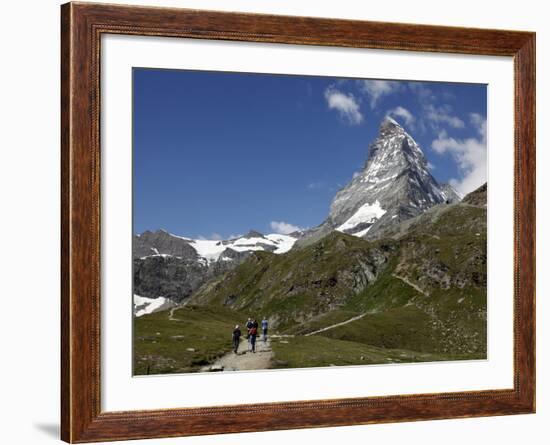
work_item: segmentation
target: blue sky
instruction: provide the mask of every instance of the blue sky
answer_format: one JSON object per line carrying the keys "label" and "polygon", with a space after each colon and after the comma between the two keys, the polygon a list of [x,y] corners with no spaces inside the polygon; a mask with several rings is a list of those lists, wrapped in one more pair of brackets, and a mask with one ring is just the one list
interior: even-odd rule
{"label": "blue sky", "polygon": [[135,68],[133,72],[134,233],[162,228],[176,234],[199,238],[225,238],[255,229],[264,233],[287,232],[296,227],[312,227],[322,222],[327,215],[330,202],[337,190],[350,181],[354,173],[362,168],[368,156],[368,146],[376,137],[381,120],[389,114],[402,124],[423,149],[434,176],[439,182],[450,182],[464,194],[486,181],[486,85],[375,80],[151,69]]}

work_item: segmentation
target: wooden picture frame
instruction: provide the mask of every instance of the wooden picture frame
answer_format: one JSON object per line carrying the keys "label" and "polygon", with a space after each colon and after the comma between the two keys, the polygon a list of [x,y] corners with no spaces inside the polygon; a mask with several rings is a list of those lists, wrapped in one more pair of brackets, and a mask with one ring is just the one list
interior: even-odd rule
{"label": "wooden picture frame", "polygon": [[[316,427],[528,413],[535,412],[535,33],[524,32],[310,18],[84,3],[69,3],[61,6],[61,149],[61,196],[62,202],[61,291],[61,438],[70,443]],[[105,33],[201,39],[208,39],[469,54],[513,56],[515,75],[515,107],[514,334],[514,389],[323,400],[212,407],[102,413],[100,401],[100,198],[100,38]]]}

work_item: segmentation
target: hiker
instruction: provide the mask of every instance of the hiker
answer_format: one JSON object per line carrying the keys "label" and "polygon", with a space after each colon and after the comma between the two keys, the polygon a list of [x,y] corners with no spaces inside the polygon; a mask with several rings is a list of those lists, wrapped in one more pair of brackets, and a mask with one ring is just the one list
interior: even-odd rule
{"label": "hiker", "polygon": [[255,353],[256,338],[258,331],[258,322],[254,321],[249,331],[249,336],[250,342],[251,352]]}
{"label": "hiker", "polygon": [[250,331],[253,326],[253,322],[251,318],[248,318],[248,319],[245,326],[246,326],[247,330],[248,349],[248,351],[251,351],[252,349]]}
{"label": "hiker", "polygon": [[268,321],[265,315],[261,323],[262,329],[263,338],[264,344],[267,340],[268,324]]}
{"label": "hiker", "polygon": [[236,353],[237,355],[239,346],[241,334],[241,329],[240,331],[239,325],[236,325],[233,331],[232,336],[233,348],[235,355]]}

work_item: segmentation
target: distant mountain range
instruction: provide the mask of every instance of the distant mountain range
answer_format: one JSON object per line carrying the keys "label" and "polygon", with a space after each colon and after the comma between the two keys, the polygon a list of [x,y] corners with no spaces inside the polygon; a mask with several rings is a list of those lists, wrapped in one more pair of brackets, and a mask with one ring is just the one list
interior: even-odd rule
{"label": "distant mountain range", "polygon": [[207,264],[220,261],[230,261],[236,258],[241,254],[247,252],[261,250],[277,253],[284,253],[291,249],[298,236],[275,234],[264,235],[253,230],[242,236],[227,240],[214,240],[192,239],[171,234],[162,229],[155,232],[147,231],[134,237],[133,252],[134,258],[145,258],[153,256],[176,257],[184,259],[192,259]]}
{"label": "distant mountain range", "polygon": [[280,254],[289,251],[293,246],[297,238],[289,235],[272,234],[264,235],[256,231],[251,231],[245,235],[229,240],[206,240],[186,238],[171,234],[163,230],[153,232],[147,231],[133,237],[134,291],[134,306],[136,315],[141,315],[166,308],[170,303],[179,304],[206,281],[233,268],[242,262],[252,251],[265,251]]}

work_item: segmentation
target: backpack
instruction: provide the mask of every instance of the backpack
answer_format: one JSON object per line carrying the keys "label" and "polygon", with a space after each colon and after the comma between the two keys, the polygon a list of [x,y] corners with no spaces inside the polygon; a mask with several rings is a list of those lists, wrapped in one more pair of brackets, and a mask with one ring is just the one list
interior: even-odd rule
{"label": "backpack", "polygon": [[256,327],[252,327],[249,332],[249,334],[254,336],[257,335],[257,329]]}

